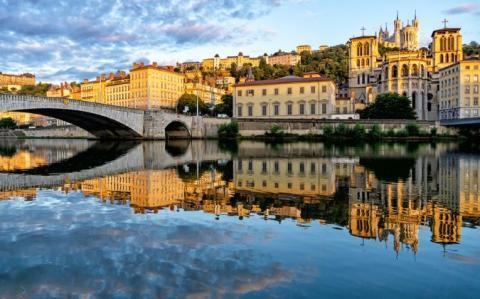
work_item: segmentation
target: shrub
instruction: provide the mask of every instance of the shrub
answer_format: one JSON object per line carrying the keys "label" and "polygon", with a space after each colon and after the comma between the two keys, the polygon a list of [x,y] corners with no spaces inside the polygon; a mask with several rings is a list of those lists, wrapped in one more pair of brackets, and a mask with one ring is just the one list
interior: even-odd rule
{"label": "shrub", "polygon": [[356,124],[351,132],[351,136],[355,139],[359,140],[364,138],[366,134],[366,131],[364,126],[359,124]]}
{"label": "shrub", "polygon": [[270,129],[270,130],[265,133],[265,136],[270,137],[276,138],[280,138],[284,136],[284,133],[280,126],[276,125],[273,125]]}
{"label": "shrub", "polygon": [[375,124],[370,130],[368,136],[372,139],[378,140],[379,139],[382,137],[382,131],[379,125]]}
{"label": "shrub", "polygon": [[400,130],[393,134],[395,135],[392,136],[401,137],[405,137],[409,136],[409,134],[407,130],[401,129],[403,130]]}
{"label": "shrub", "polygon": [[406,125],[406,129],[405,127],[408,136],[418,136],[420,135],[420,131],[419,126],[415,123],[410,123]]}
{"label": "shrub", "polygon": [[340,136],[347,136],[349,134],[349,130],[347,126],[344,124],[339,124],[335,129],[335,135]]}
{"label": "shrub", "polygon": [[323,128],[323,136],[327,138],[329,138],[333,136],[334,132],[334,130],[332,126],[330,125],[328,125]]}
{"label": "shrub", "polygon": [[396,135],[395,131],[393,130],[395,129],[390,129],[386,132],[386,136],[391,137],[395,137]]}
{"label": "shrub", "polygon": [[437,129],[438,128],[434,127],[432,129],[431,127],[430,134],[432,136],[437,136]]}
{"label": "shrub", "polygon": [[238,123],[234,122],[230,122],[232,123],[224,124],[220,125],[218,129],[218,135],[221,137],[231,137],[229,138],[235,137],[238,135],[239,129]]}

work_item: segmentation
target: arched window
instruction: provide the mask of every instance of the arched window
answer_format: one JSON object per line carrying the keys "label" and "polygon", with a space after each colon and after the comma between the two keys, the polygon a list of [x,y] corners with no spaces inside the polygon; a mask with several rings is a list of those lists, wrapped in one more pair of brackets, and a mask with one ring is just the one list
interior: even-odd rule
{"label": "arched window", "polygon": [[365,84],[365,75],[363,72],[362,77],[362,84]]}
{"label": "arched window", "polygon": [[445,51],[446,49],[446,41],[445,37],[442,37],[440,41],[440,51]]}
{"label": "arched window", "polygon": [[360,67],[360,59],[357,59],[357,67]]}
{"label": "arched window", "polygon": [[362,67],[365,66],[365,61],[362,57],[361,64]]}
{"label": "arched window", "polygon": [[449,61],[449,57],[448,53],[446,54],[445,55],[445,62],[448,63]]}
{"label": "arched window", "polygon": [[398,76],[398,68],[395,64],[392,68],[392,78],[397,78]]}
{"label": "arched window", "polygon": [[361,82],[361,78],[359,74],[357,77],[357,83],[359,86]]}
{"label": "arched window", "polygon": [[454,50],[455,46],[455,41],[453,36],[450,36],[449,41],[449,46],[450,50]]}
{"label": "arched window", "polygon": [[388,80],[389,74],[389,69],[387,66],[384,71],[384,76],[385,80]]}
{"label": "arched window", "polygon": [[425,75],[425,69],[424,65],[421,65],[421,77],[423,78]]}
{"label": "arched window", "polygon": [[362,43],[358,43],[357,48],[357,56],[362,56]]}
{"label": "arched window", "polygon": [[440,63],[443,63],[444,61],[443,54],[440,54]]}
{"label": "arched window", "polygon": [[402,69],[401,71],[402,77],[408,77],[409,73],[408,67],[405,63],[403,66],[402,64]]}
{"label": "arched window", "polygon": [[417,94],[418,93],[414,92],[412,94],[412,108],[415,109],[416,109],[416,106]]}
{"label": "arched window", "polygon": [[369,60],[369,58],[367,58],[366,61],[366,66],[369,66],[370,65]]}
{"label": "arched window", "polygon": [[453,62],[455,62],[455,58],[453,53],[451,53],[451,57],[450,61]]}
{"label": "arched window", "polygon": [[418,77],[419,73],[418,67],[415,63],[412,67],[412,76],[417,77]]}
{"label": "arched window", "polygon": [[369,43],[367,42],[364,46],[364,55],[369,55]]}

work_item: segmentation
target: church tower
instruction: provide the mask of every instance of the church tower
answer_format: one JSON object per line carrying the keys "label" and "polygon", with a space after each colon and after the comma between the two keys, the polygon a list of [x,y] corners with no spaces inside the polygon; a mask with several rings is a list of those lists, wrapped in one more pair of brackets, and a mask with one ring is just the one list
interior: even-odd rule
{"label": "church tower", "polygon": [[447,28],[446,25],[447,21],[444,20],[445,25],[443,29],[435,30],[432,34],[432,39],[431,50],[433,58],[433,71],[435,72],[440,69],[462,60],[463,58],[462,40],[461,29],[459,28]]}
{"label": "church tower", "polygon": [[394,40],[396,47],[401,48],[401,35],[402,23],[398,15],[398,10],[397,12],[397,16],[395,21],[394,22]]}

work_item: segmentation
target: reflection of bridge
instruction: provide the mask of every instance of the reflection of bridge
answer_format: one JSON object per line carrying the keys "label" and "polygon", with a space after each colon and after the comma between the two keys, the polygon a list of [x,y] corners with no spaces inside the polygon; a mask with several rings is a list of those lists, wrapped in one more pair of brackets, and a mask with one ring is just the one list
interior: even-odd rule
{"label": "reflection of bridge", "polygon": [[[27,172],[21,173],[0,173],[0,191],[3,191],[36,187],[48,187],[62,185],[69,182],[81,181],[93,178],[114,175],[134,171],[163,169],[194,162],[221,160],[231,159],[230,154],[219,151],[215,142],[194,142],[187,144],[188,148],[184,148],[176,151],[182,153],[177,156],[168,153],[172,151],[165,142],[145,142],[138,144],[132,144],[133,147],[129,150],[123,149],[116,151],[110,151],[112,160],[105,160],[103,164],[89,168],[88,164],[81,168],[74,169],[70,168],[68,173],[63,173],[55,172],[51,174],[40,174],[48,171],[48,167],[53,167],[54,165],[47,166],[42,169],[32,170],[32,175]],[[73,157],[62,162],[70,165],[77,158]],[[57,169],[60,169],[60,165],[56,165]],[[119,155],[115,160],[115,154]],[[109,146],[104,149],[108,150]]]}
{"label": "reflection of bridge", "polygon": [[83,101],[60,98],[54,98],[0,94],[0,112],[22,112],[42,115],[59,119],[77,126],[100,138],[127,138],[164,139],[170,136],[187,138],[192,137],[199,138],[216,136],[218,125],[230,120],[213,119],[181,115],[162,110],[155,110],[147,111]]}

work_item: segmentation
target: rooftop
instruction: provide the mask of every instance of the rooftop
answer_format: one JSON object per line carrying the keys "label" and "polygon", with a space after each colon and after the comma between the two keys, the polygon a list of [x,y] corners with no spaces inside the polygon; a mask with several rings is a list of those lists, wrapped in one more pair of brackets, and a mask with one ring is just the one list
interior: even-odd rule
{"label": "rooftop", "polygon": [[236,87],[247,86],[267,85],[280,84],[300,83],[309,82],[313,82],[332,81],[333,83],[333,80],[323,77],[311,77],[307,78],[295,76],[287,76],[280,78],[276,79],[264,80],[253,81],[249,82],[241,83],[235,85]]}

